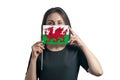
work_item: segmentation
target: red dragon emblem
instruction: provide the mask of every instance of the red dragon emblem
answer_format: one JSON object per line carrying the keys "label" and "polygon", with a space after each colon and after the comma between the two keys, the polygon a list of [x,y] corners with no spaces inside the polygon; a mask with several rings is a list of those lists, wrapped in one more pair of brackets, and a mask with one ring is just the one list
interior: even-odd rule
{"label": "red dragon emblem", "polygon": [[56,42],[61,38],[62,38],[61,42],[64,42],[64,37],[66,34],[68,30],[66,29],[65,31],[64,28],[58,27],[54,32],[53,34],[53,29],[54,31],[53,27],[48,27],[50,28],[46,28],[45,31],[45,35],[47,38],[47,42],[50,42],[50,40],[55,39],[54,42]]}

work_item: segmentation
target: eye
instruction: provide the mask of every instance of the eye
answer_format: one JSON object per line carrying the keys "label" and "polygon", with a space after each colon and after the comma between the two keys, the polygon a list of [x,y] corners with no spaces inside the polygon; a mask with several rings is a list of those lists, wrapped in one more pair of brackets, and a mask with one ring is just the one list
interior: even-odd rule
{"label": "eye", "polygon": [[52,25],[54,23],[50,22],[49,21],[48,25]]}
{"label": "eye", "polygon": [[47,22],[47,25],[53,25],[53,23],[54,22],[51,21]]}

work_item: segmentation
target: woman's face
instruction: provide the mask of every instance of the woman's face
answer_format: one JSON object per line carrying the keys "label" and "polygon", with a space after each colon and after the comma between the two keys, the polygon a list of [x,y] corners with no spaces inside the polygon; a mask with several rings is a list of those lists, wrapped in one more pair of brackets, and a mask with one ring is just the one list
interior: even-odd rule
{"label": "woman's face", "polygon": [[47,25],[65,25],[65,23],[62,17],[59,13],[55,12],[55,13],[50,14],[47,19],[46,24]]}

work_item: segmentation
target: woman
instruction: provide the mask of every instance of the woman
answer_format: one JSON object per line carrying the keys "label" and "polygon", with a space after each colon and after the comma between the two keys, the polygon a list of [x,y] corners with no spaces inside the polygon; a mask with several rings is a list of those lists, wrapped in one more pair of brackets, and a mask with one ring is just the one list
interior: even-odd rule
{"label": "woman", "polygon": [[[47,11],[44,16],[42,26],[45,25],[68,25],[70,26],[69,29],[71,34],[70,39],[68,44],[60,45],[55,45],[49,44],[45,45],[41,44],[41,41],[36,42],[32,47],[32,51],[31,56],[29,62],[28,68],[26,74],[25,80],[37,80],[38,78],[41,80],[77,80],[78,73],[79,71],[79,67],[81,66],[88,72],[92,74],[97,76],[101,76],[103,73],[101,66],[99,62],[95,56],[93,54],[87,47],[84,43],[79,37],[71,28],[70,22],[67,15],[64,11],[64,10],[59,7],[54,7],[56,8],[52,8]],[[41,61],[42,51],[43,53],[43,66],[41,66]],[[43,68],[43,69],[40,68],[44,67]]]}

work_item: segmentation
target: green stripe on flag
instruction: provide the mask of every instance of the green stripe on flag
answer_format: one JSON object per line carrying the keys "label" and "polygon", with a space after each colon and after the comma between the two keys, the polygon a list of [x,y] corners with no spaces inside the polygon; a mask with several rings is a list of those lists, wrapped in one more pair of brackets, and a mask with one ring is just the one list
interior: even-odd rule
{"label": "green stripe on flag", "polygon": [[42,35],[42,40],[44,44],[67,44],[69,40],[69,35],[65,35],[64,37],[64,41],[63,38],[59,38],[57,42],[55,41],[56,39],[55,38],[51,39],[47,38],[47,36],[46,35]]}

